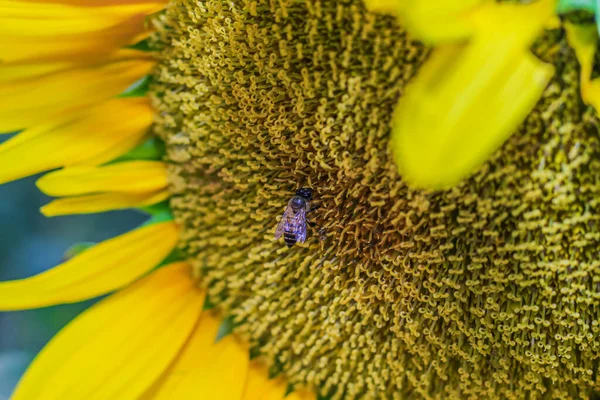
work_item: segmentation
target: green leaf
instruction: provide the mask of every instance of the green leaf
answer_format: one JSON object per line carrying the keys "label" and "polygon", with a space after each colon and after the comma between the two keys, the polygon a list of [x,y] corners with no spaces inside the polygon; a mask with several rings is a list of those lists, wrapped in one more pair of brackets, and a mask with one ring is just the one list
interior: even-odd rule
{"label": "green leaf", "polygon": [[174,220],[173,219],[173,217],[168,208],[165,210],[159,211],[154,214],[151,214],[151,218],[143,224],[140,226],[146,226],[158,223],[160,223]]}
{"label": "green leaf", "polygon": [[141,51],[148,52],[152,51],[152,50],[150,46],[150,40],[148,39],[144,39],[134,44],[125,47],[127,48]]}
{"label": "green leaf", "polygon": [[113,161],[112,162],[130,161],[137,160],[161,160],[165,153],[165,146],[163,142],[159,139],[155,137],[151,137],[140,145],[131,150],[127,153],[121,156]]}
{"label": "green leaf", "polygon": [[219,341],[233,332],[234,324],[233,317],[229,316],[228,316],[224,318],[219,328],[215,339],[215,343]]}
{"label": "green leaf", "polygon": [[576,11],[582,10],[594,13],[596,12],[597,4],[597,0],[559,0],[557,6],[557,12],[560,14]]}
{"label": "green leaf", "polygon": [[138,210],[151,216],[166,212],[169,212],[170,208],[169,207],[168,200],[159,203],[144,207],[139,208]]}
{"label": "green leaf", "polygon": [[148,75],[141,78],[135,82],[128,88],[122,93],[116,96],[120,98],[133,97],[141,97],[146,96],[147,92],[148,92],[151,81],[151,77],[152,76]]}
{"label": "green leaf", "polygon": [[159,267],[170,264],[176,262],[185,260],[184,259],[184,257],[180,250],[179,251],[176,247],[159,265]]}

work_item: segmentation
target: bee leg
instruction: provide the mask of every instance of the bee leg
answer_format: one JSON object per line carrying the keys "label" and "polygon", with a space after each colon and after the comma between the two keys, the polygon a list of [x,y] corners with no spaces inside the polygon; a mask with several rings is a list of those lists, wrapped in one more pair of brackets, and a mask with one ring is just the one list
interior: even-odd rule
{"label": "bee leg", "polygon": [[322,206],[319,204],[315,205],[312,205],[310,209],[307,211],[307,215],[308,214],[320,208]]}
{"label": "bee leg", "polygon": [[326,237],[325,232],[326,232],[325,228],[321,225],[317,224],[316,222],[307,220],[307,225],[314,229],[315,227],[319,227],[321,229],[318,229],[319,239],[322,241],[326,239]]}

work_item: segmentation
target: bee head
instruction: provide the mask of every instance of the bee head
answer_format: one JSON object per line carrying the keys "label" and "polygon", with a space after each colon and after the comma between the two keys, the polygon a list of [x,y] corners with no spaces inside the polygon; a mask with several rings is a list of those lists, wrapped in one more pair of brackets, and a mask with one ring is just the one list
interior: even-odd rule
{"label": "bee head", "polygon": [[308,201],[312,200],[312,189],[310,188],[301,188],[296,191],[296,196],[302,197],[303,198]]}

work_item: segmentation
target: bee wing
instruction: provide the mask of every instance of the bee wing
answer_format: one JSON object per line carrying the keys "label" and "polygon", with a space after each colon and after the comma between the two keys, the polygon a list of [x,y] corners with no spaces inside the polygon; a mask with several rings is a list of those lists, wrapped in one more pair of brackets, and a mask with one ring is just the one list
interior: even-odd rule
{"label": "bee wing", "polygon": [[281,219],[276,228],[275,235],[275,239],[277,239],[281,238],[286,228],[289,224],[289,220],[292,218],[294,213],[292,208],[288,203],[288,205]]}
{"label": "bee wing", "polygon": [[303,243],[306,239],[307,232],[306,221],[306,209],[302,208],[296,212],[293,216],[293,221],[291,230],[296,236],[297,241]]}

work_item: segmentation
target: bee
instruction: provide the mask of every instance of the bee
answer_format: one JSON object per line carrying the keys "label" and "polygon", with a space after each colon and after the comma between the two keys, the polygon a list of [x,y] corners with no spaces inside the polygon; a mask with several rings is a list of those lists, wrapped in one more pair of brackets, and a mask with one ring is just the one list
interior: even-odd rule
{"label": "bee", "polygon": [[286,244],[290,248],[297,242],[303,243],[306,239],[307,227],[307,214],[310,210],[310,202],[312,199],[312,189],[308,188],[300,188],[290,200],[280,222],[277,226],[275,233],[275,239],[279,239],[282,235]]}

